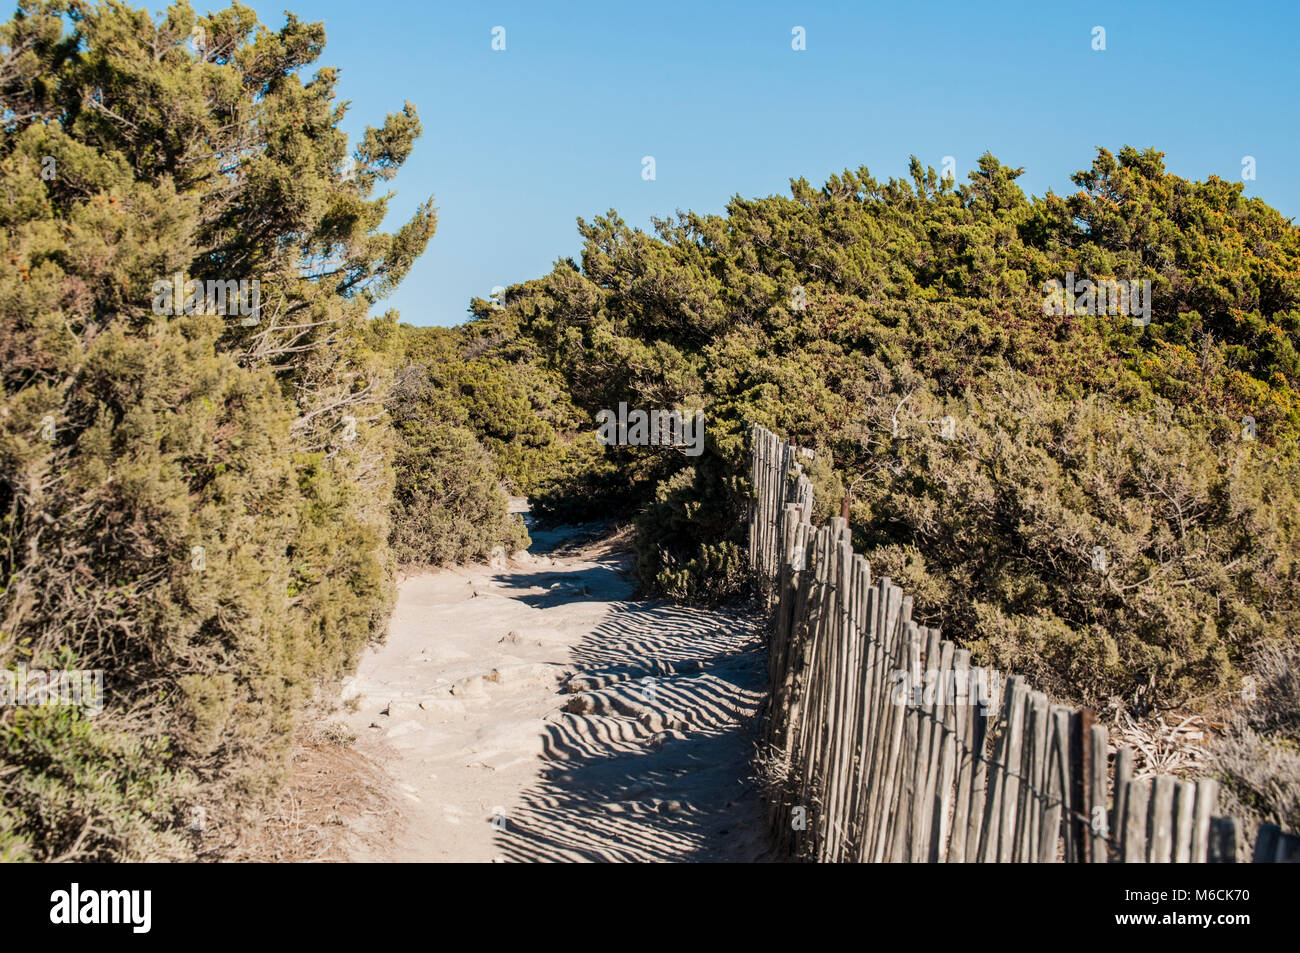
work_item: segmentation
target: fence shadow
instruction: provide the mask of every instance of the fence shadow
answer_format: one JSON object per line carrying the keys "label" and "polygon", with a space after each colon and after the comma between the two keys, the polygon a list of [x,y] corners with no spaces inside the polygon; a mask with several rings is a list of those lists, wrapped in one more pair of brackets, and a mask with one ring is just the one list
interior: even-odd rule
{"label": "fence shadow", "polygon": [[568,703],[545,724],[542,774],[503,821],[495,837],[502,860],[630,862],[754,860],[766,852],[765,822],[757,790],[747,781],[757,736],[754,716],[764,696],[766,660],[757,624],[745,614],[639,602],[621,604],[574,650],[573,658],[579,670],[562,692]]}

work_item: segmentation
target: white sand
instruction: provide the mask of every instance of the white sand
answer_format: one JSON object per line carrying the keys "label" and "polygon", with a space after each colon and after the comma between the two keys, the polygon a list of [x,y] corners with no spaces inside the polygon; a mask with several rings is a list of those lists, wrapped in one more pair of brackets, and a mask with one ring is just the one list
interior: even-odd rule
{"label": "white sand", "polygon": [[343,697],[359,696],[359,709],[348,717],[361,752],[385,767],[404,811],[402,829],[377,846],[373,837],[352,840],[357,861],[752,860],[766,855],[759,799],[749,779],[755,737],[751,720],[761,699],[765,674],[754,623],[728,613],[630,600],[629,557],[593,547],[574,555],[551,557],[522,554],[507,564],[420,574],[403,581],[388,642],[365,657]]}

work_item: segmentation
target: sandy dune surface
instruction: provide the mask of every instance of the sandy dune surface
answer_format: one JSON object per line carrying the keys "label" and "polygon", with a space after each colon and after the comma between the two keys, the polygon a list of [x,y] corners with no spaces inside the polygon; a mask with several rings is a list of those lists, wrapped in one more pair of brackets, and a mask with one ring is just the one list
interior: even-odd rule
{"label": "sandy dune surface", "polygon": [[765,674],[757,629],[743,615],[630,600],[629,557],[601,544],[553,555],[520,554],[493,567],[457,568],[404,579],[388,642],[366,656],[343,690],[355,709],[348,717],[360,751],[387,772],[404,817],[390,836],[354,838],[351,859],[361,861],[667,861],[764,859],[766,848],[759,799],[751,779],[755,713],[761,701]]}

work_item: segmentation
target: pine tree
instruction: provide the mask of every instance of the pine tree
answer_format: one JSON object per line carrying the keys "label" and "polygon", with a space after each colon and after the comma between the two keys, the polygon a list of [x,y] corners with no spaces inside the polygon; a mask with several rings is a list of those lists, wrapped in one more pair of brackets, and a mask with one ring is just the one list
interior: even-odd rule
{"label": "pine tree", "polygon": [[[0,771],[0,850],[37,859],[146,858],[220,849],[240,811],[273,789],[282,775],[295,713],[316,682],[347,670],[366,641],[383,634],[394,588],[389,553],[392,435],[382,416],[394,364],[395,319],[368,320],[368,310],[401,280],[432,235],[437,219],[429,201],[392,235],[378,231],[390,196],[375,191],[406,161],[422,128],[410,103],[364,134],[349,159],[334,69],[302,74],[323,52],[324,29],[293,17],[273,31],[240,4],[204,17],[175,3],[158,19],[116,1],[25,0],[0,34],[0,358],[0,666],[72,664],[105,672],[108,708],[92,725],[65,710],[42,708],[0,713],[0,755],[19,772]],[[258,282],[258,311],[159,302],[157,288],[172,282]],[[193,806],[203,808],[209,833],[190,842],[180,834]]]}

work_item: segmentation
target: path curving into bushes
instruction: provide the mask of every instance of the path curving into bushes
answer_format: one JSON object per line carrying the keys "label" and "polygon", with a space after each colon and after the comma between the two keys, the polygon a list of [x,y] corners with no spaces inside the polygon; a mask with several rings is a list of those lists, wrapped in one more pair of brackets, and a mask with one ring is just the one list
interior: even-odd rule
{"label": "path curving into bushes", "polygon": [[729,612],[634,600],[629,556],[607,541],[551,555],[522,554],[495,567],[457,568],[415,575],[402,582],[389,640],[364,658],[344,692],[358,751],[382,766],[401,817],[378,837],[366,818],[352,818],[351,859],[366,861],[668,861],[761,859],[767,849],[760,800],[751,776],[755,715],[763,697],[765,670],[759,631],[750,619]]}

